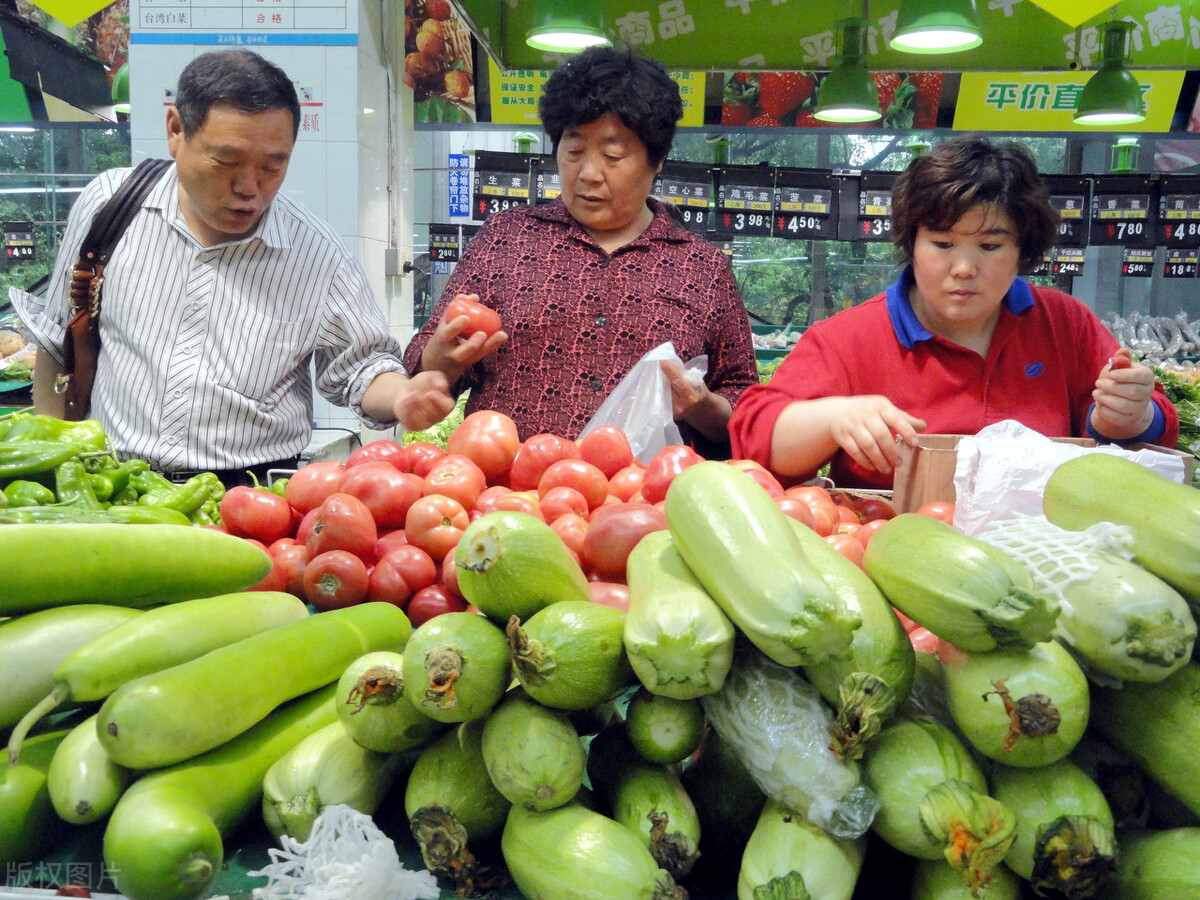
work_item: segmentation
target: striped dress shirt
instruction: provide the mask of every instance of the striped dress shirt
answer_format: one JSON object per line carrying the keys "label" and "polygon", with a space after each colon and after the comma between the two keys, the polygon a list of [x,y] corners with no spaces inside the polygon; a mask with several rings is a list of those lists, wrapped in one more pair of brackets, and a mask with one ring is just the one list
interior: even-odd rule
{"label": "striped dress shirt", "polygon": [[[391,335],[360,264],[329,225],[279,193],[251,236],[205,248],[189,231],[179,207],[177,174],[173,165],[153,188],[113,254],[105,273],[100,329],[102,347],[90,414],[100,420],[121,455],[141,457],[165,470],[228,469],[295,456],[306,446],[312,430],[313,370],[317,389],[332,403],[349,407],[368,427],[381,430],[395,423],[372,420],[361,408],[362,397],[375,375],[403,369],[400,343]],[[105,171],[90,183],[74,205],[45,298],[18,296],[13,303],[39,349],[60,361],[69,308],[68,277],[91,219],[131,169]]]}

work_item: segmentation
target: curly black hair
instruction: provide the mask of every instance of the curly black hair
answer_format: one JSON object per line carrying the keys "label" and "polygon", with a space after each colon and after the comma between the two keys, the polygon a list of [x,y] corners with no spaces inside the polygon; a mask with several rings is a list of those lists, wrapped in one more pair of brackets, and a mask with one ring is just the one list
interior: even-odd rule
{"label": "curly black hair", "polygon": [[293,139],[297,137],[300,121],[300,106],[294,83],[280,67],[252,51],[241,49],[230,49],[207,52],[196,57],[185,66],[178,79],[175,102],[185,136],[189,137],[202,127],[211,106],[219,104],[227,105],[246,113],[258,113],[287,108],[293,119]]}
{"label": "curly black hair", "polygon": [[646,148],[650,164],[657,165],[664,161],[670,152],[678,120],[683,116],[683,110],[679,87],[660,62],[635,55],[631,50],[602,45],[589,48],[573,56],[554,70],[546,81],[539,105],[539,116],[556,152],[563,133],[569,127],[591,123],[610,111],[636,134]]}
{"label": "curly black hair", "polygon": [[1060,214],[1049,202],[1049,192],[1038,171],[1035,159],[1027,147],[1013,141],[994,142],[976,135],[965,135],[952,138],[913,160],[893,185],[891,219],[893,244],[897,247],[903,262],[911,262],[917,231],[920,226],[940,231],[950,230],[961,217],[977,205],[990,206],[1004,211],[1017,229],[1021,271],[1027,272],[1037,265],[1056,240]]}

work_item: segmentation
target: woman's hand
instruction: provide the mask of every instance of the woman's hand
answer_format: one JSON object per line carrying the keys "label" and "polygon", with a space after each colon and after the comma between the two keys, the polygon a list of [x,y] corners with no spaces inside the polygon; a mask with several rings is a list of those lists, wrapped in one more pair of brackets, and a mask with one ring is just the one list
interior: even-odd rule
{"label": "woman's hand", "polygon": [[667,377],[672,396],[672,415],[675,420],[686,422],[710,440],[726,439],[727,424],[733,410],[727,399],[710,391],[702,379],[694,385],[683,368],[671,362],[662,360],[659,367]]}
{"label": "woman's hand", "polygon": [[903,411],[881,394],[848,397],[826,398],[831,403],[825,410],[832,440],[860,466],[883,473],[892,472],[901,459],[896,444],[897,439],[915,447],[919,433],[926,427],[926,422]]}
{"label": "woman's hand", "polygon": [[1154,421],[1154,405],[1152,399],[1155,380],[1153,372],[1146,366],[1133,361],[1131,349],[1123,347],[1117,350],[1098,376],[1092,396],[1095,404],[1091,418],[1092,428],[1105,437],[1116,440],[1125,440],[1141,434]]}
{"label": "woman's hand", "polygon": [[[450,383],[456,382],[466,368],[476,363],[503,345],[508,339],[507,333],[500,331],[488,337],[480,331],[464,337],[463,332],[471,320],[464,315],[449,319],[443,318],[422,353],[421,366],[422,371],[438,371],[444,374]],[[479,303],[479,295],[456,295]]]}

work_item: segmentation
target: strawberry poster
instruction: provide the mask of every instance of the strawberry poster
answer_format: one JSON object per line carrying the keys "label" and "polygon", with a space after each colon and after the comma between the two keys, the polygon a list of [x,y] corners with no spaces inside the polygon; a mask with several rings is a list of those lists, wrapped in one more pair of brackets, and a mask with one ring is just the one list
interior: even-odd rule
{"label": "strawberry poster", "polygon": [[[720,125],[729,127],[846,127],[838,123],[825,122],[814,117],[821,84],[826,74],[797,71],[759,72],[739,71],[725,74],[721,108]],[[871,72],[878,91],[881,119],[866,123],[855,123],[852,127],[856,130],[867,128],[896,129],[927,129],[936,127],[944,75],[939,72]]]}

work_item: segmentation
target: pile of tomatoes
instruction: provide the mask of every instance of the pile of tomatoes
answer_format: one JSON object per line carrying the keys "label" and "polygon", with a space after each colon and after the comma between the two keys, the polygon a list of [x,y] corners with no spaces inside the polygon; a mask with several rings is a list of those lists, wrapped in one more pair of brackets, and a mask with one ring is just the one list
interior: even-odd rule
{"label": "pile of tomatoes", "polygon": [[[368,601],[389,602],[404,608],[415,626],[440,613],[468,609],[458,588],[454,558],[457,541],[472,520],[494,510],[515,510],[533,515],[549,524],[578,560],[589,581],[594,600],[623,608],[629,603],[624,571],[630,550],[648,532],[667,528],[662,504],[674,475],[702,459],[689,446],[667,446],[646,465],[635,459],[625,434],[615,427],[598,428],[576,442],[547,432],[520,442],[514,421],[500,412],[482,411],[470,414],[450,436],[445,450],[427,441],[404,445],[388,440],[371,441],[342,461],[314,462],[300,468],[282,492],[234,487],[221,502],[223,529],[261,544],[274,559],[274,569],[255,589],[290,591],[322,611]],[[806,485],[784,488],[768,470],[753,461],[733,460],[733,464],[764,487],[783,511],[821,534],[859,565],[869,536],[896,512],[886,500]]]}

